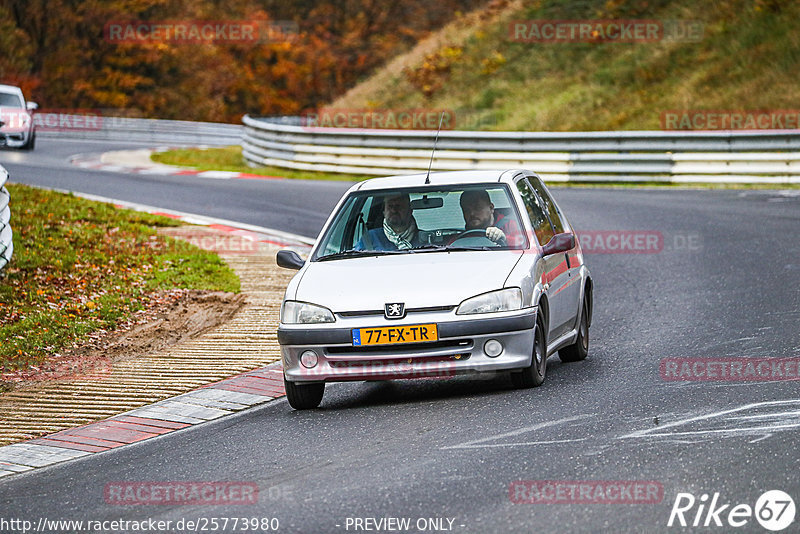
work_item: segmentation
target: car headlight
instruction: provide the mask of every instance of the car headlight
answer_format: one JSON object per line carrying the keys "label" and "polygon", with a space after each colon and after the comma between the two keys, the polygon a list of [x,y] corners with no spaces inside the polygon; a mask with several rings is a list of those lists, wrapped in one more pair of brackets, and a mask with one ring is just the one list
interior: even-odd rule
{"label": "car headlight", "polygon": [[500,290],[494,291],[476,296],[463,301],[459,306],[456,313],[460,315],[498,312],[518,310],[522,308],[522,292],[520,288],[508,288]]}
{"label": "car headlight", "polygon": [[281,322],[285,324],[306,324],[329,323],[336,322],[333,313],[327,308],[309,303],[294,301],[287,301],[283,303],[281,311]]}

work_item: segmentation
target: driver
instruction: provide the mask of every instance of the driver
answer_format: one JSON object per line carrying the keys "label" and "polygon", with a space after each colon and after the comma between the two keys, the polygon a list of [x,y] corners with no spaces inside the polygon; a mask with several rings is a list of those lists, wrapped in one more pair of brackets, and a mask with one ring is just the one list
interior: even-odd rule
{"label": "driver", "polygon": [[460,203],[467,231],[485,229],[487,238],[496,243],[505,244],[512,246],[519,244],[522,236],[517,222],[512,217],[507,217],[496,211],[487,191],[474,189],[463,192],[460,198]]}
{"label": "driver", "polygon": [[367,235],[361,238],[355,246],[355,250],[376,250],[380,251],[409,249],[420,245],[417,224],[412,214],[410,203],[410,198],[408,194],[401,193],[399,194],[391,194],[384,198],[383,211],[384,215],[382,228],[375,228],[368,231]]}

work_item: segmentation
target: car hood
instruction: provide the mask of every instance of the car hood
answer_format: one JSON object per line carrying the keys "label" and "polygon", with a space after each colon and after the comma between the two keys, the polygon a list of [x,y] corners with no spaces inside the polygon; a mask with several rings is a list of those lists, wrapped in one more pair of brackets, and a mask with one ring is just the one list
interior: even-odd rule
{"label": "car hood", "polygon": [[461,251],[448,253],[439,252],[354,258],[310,263],[306,268],[298,285],[295,299],[325,306],[335,312],[383,310],[385,303],[402,302],[406,308],[441,306],[454,306],[472,296],[502,288],[507,277],[520,258],[520,251]]}

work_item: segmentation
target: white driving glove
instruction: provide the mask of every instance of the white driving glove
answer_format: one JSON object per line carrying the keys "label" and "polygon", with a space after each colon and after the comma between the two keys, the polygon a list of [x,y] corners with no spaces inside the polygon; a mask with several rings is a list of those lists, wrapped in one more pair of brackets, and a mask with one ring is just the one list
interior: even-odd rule
{"label": "white driving glove", "polygon": [[496,243],[498,243],[502,240],[506,238],[506,237],[503,231],[496,227],[488,227],[486,230],[486,234],[487,238]]}

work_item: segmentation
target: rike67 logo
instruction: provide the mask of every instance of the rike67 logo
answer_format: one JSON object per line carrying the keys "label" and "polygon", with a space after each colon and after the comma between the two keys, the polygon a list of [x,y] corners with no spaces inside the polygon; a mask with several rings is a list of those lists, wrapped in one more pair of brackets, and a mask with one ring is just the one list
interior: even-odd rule
{"label": "rike67 logo", "polygon": [[721,500],[719,492],[715,492],[710,498],[708,494],[703,494],[698,498],[689,493],[678,493],[672,507],[667,526],[694,527],[719,527],[738,528],[751,525],[753,517],[764,528],[770,531],[777,532],[785,529],[794,522],[796,511],[795,504],[791,496],[780,490],[770,490],[762,494],[756,501],[754,506],[745,503],[735,504]]}

